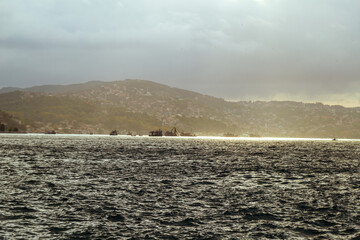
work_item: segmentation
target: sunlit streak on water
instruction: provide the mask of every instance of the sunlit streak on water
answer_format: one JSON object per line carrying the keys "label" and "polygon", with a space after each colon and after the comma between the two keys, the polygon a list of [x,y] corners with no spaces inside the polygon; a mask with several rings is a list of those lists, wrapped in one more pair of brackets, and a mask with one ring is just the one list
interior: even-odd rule
{"label": "sunlit streak on water", "polygon": [[[94,135],[86,134],[56,134],[54,135],[46,135],[49,137],[76,137],[95,138],[99,137],[112,138],[149,138],[156,139],[160,138],[173,139],[202,139],[225,140],[232,140],[255,141],[334,141],[334,138],[303,138],[281,137],[234,137],[212,136],[181,136],[175,137],[171,136],[155,137],[150,137],[146,135],[142,135],[132,136],[126,135],[110,136],[106,134],[92,134]],[[16,136],[20,135],[29,136],[43,136],[45,135],[40,133],[18,134],[0,134],[0,135],[9,136]],[[358,142],[360,139],[353,139],[337,138],[336,141],[353,141]]]}

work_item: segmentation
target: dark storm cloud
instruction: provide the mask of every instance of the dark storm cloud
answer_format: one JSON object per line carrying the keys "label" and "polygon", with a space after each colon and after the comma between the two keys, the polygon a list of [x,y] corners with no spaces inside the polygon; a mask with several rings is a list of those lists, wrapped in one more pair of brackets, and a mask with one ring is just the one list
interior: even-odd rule
{"label": "dark storm cloud", "polygon": [[281,94],[302,96],[313,99],[317,96],[338,95],[354,96],[360,86],[358,64],[360,57],[360,18],[358,13],[360,9],[360,2],[347,0],[292,1],[278,0],[171,1],[149,0],[130,1],[112,0],[105,1],[95,0],[50,0],[46,1],[24,0],[0,0],[0,86],[29,86],[38,84],[65,83],[81,82],[91,80],[114,80],[128,78],[136,78],[152,80],[179,87],[227,98],[241,99],[254,97],[269,98]]}

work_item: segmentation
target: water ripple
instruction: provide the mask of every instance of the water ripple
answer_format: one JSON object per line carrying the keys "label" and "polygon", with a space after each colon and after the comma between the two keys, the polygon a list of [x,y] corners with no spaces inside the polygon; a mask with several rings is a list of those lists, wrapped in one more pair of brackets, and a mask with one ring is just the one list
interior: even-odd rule
{"label": "water ripple", "polygon": [[0,135],[0,239],[185,239],[360,239],[360,188],[359,169],[360,150],[358,142],[302,141],[261,141],[197,139],[78,136]]}

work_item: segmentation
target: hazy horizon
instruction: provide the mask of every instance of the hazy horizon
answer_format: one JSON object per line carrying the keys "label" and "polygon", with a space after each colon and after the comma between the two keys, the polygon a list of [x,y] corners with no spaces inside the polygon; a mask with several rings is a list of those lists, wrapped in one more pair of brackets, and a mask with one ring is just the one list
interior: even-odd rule
{"label": "hazy horizon", "polygon": [[66,1],[0,0],[0,87],[27,87],[54,84],[66,85],[96,80],[103,81],[115,81],[119,79],[144,79],[229,100],[285,100],[343,105],[349,107],[360,106],[360,74],[357,65],[360,59],[360,17],[358,13],[360,2],[351,0],[322,0],[314,2],[276,0],[272,1],[265,0],[186,1],[142,1],[111,0],[104,2],[96,0]]}

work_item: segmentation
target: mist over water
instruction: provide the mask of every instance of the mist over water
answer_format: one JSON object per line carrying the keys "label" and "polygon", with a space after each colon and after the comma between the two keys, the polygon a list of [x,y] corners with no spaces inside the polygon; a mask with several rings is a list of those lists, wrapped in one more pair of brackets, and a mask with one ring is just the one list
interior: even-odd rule
{"label": "mist over water", "polygon": [[0,142],[0,239],[201,239],[360,239],[360,155],[359,142],[327,141],[262,141],[218,139],[178,138],[158,138],[107,136],[25,135],[9,135],[1,134]]}

